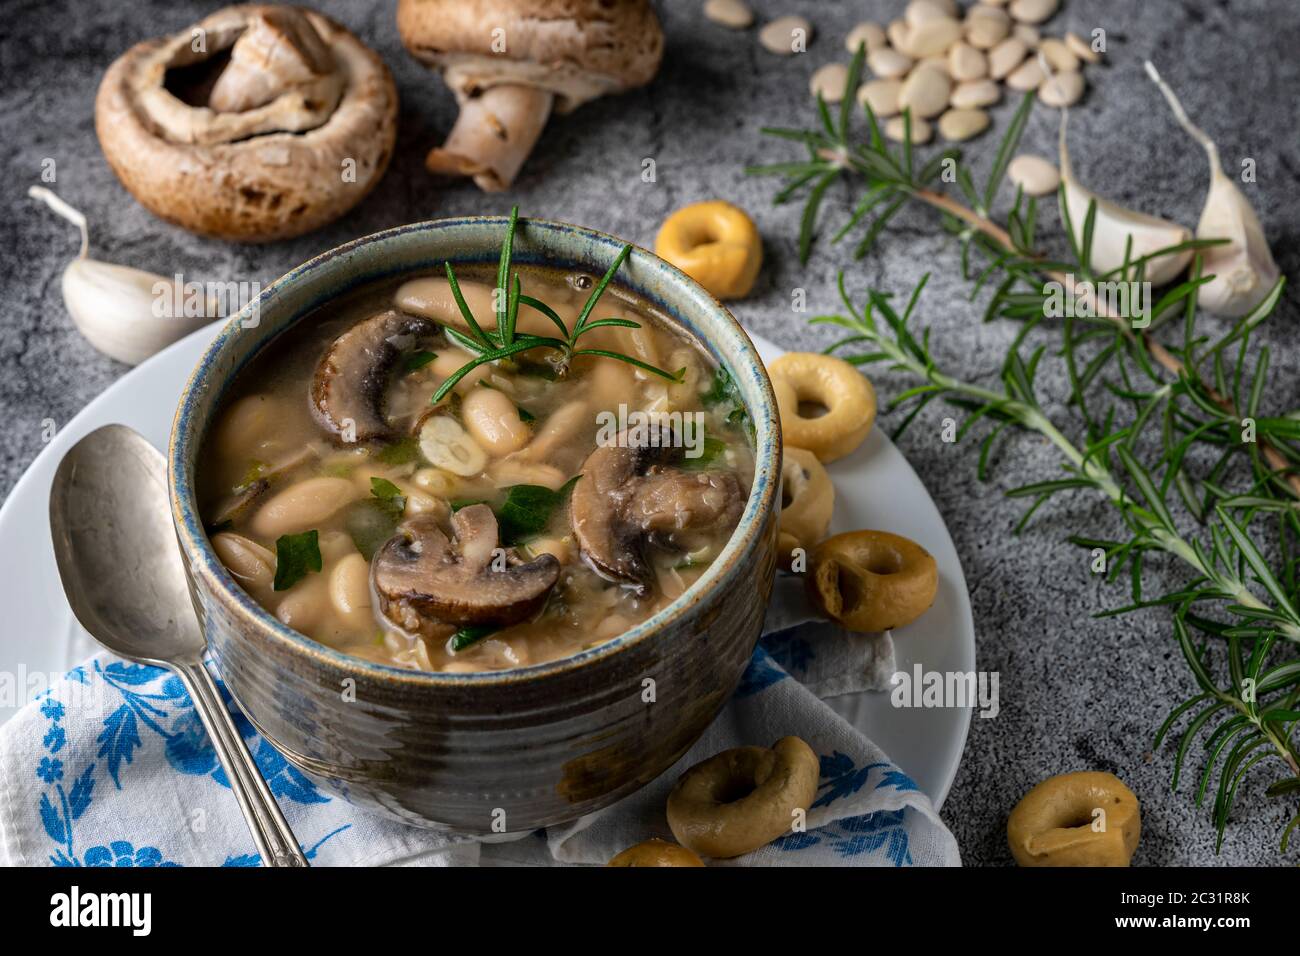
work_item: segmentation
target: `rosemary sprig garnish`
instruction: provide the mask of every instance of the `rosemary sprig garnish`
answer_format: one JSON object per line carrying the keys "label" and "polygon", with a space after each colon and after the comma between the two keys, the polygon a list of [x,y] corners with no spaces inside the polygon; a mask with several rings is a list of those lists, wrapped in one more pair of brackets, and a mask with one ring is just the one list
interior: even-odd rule
{"label": "rosemary sprig garnish", "polygon": [[[453,297],[470,330],[470,335],[449,327],[445,329],[448,338],[472,353],[475,357],[444,380],[430,399],[433,404],[440,402],[460,380],[477,367],[539,348],[554,350],[562,354],[556,368],[559,375],[565,374],[572,360],[581,356],[597,356],[618,360],[673,382],[681,382],[684,370],[669,372],[620,352],[598,348],[578,348],[579,338],[594,329],[610,327],[641,328],[640,323],[629,319],[607,318],[594,320],[590,318],[600,298],[630,253],[631,244],[624,246],[589,295],[571,330],[553,308],[536,298],[522,293],[522,285],[518,272],[511,269],[515,234],[518,226],[518,206],[512,208],[498,263],[495,326],[492,330],[484,330],[466,302],[450,262],[444,264]],[[555,324],[561,337],[531,335],[516,331],[520,306],[534,309]]]}
{"label": "rosemary sprig garnish", "polygon": [[[1081,438],[1072,441],[1067,423],[1052,419],[1037,396],[1035,378],[1049,347],[1041,341],[1050,282],[1078,297],[1083,283],[1143,280],[1148,262],[1174,251],[1209,245],[1199,240],[1132,258],[1108,274],[1091,268],[1094,207],[1088,209],[1078,242],[1062,195],[1061,214],[1070,254],[1056,260],[1036,250],[1038,204],[1017,193],[1004,221],[994,220],[991,210],[1033,103],[1026,95],[1000,144],[987,182],[980,190],[956,150],[944,150],[915,171],[911,148],[888,149],[868,108],[865,142],[852,140],[846,122],[833,126],[823,105],[814,130],[766,130],[775,137],[804,144],[808,160],[749,169],[786,178],[775,202],[807,194],[799,240],[801,259],[810,255],[825,191],[838,178],[861,183],[866,190],[832,244],[866,226],[853,257],[865,255],[902,205],[915,200],[939,211],[944,225],[959,241],[962,275],[971,285],[971,299],[990,291],[985,321],[1000,317],[1023,322],[1001,368],[1001,390],[967,382],[941,370],[915,317],[924,279],[912,291],[900,314],[886,294],[868,290],[863,308],[856,308],[839,280],[846,313],[811,320],[842,327],[848,335],[828,349],[859,365],[884,363],[918,382],[892,400],[890,410],[912,403],[894,436],[901,434],[928,403],[938,397],[969,412],[956,434],[962,441],[983,421],[990,425],[980,442],[977,470],[986,479],[995,444],[1008,428],[1038,432],[1061,454],[1063,475],[1006,492],[1029,503],[1017,534],[1044,502],[1065,491],[1092,490],[1114,506],[1126,533],[1116,538],[1074,536],[1069,540],[1094,552],[1110,582],[1128,572],[1132,600],[1106,616],[1162,605],[1173,613],[1173,633],[1199,692],[1176,705],[1155,737],[1158,747],[1183,720],[1171,774],[1176,788],[1192,746],[1204,733],[1205,758],[1195,797],[1201,804],[1218,774],[1211,813],[1220,846],[1241,782],[1260,765],[1286,768],[1266,792],[1270,797],[1300,797],[1300,609],[1300,416],[1260,412],[1268,387],[1269,349],[1251,347],[1253,332],[1274,312],[1285,284],[1281,280],[1257,308],[1215,339],[1197,331],[1199,289],[1207,280],[1197,255],[1190,277],[1162,293],[1143,327],[1102,308],[1095,318],[1065,318],[1053,324],[1069,388],[1068,405]],[[1144,560],[1170,554],[1191,572],[1185,584],[1157,596],[1144,594]],[[1300,824],[1298,812],[1281,833],[1283,852]],[[1270,541],[1258,537],[1266,520],[1277,530]]]}

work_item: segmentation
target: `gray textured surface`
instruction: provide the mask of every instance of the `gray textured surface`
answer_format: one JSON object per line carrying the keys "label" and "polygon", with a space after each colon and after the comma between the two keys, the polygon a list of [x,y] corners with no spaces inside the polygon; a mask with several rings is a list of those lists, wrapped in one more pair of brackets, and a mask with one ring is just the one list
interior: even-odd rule
{"label": "gray textured surface", "polygon": [[[421,171],[422,154],[448,126],[455,107],[446,91],[403,53],[396,35],[391,1],[320,2],[379,51],[393,68],[403,100],[397,159],[372,197],[342,221],[302,240],[265,247],[238,247],[194,237],[154,220],[125,193],[106,166],[93,134],[92,99],[101,72],[118,53],[141,38],[183,28],[213,7],[190,3],[6,3],[0,53],[0,153],[6,190],[0,229],[0,421],[0,492],[5,494],[41,447],[41,419],[63,423],[127,369],[97,354],[73,331],[60,299],[58,276],[76,247],[75,232],[22,196],[48,156],[58,161],[58,192],[89,215],[95,256],[186,278],[270,281],[308,256],[356,236],[408,221],[462,213],[499,212],[518,201],[525,214],[569,219],[650,245],[659,220],[678,204],[721,195],[753,212],[765,236],[767,261],[757,292],[734,310],[752,328],[790,348],[818,348],[830,340],[790,310],[791,289],[806,288],[811,312],[835,310],[834,272],[847,266],[851,285],[907,290],[925,270],[935,270],[923,307],[941,360],[967,379],[994,374],[1014,329],[1004,323],[982,327],[958,280],[953,247],[923,209],[904,214],[876,253],[855,265],[842,247],[821,249],[806,269],[793,254],[798,209],[770,207],[770,184],[742,177],[743,163],[791,157],[791,149],[761,140],[759,125],[808,123],[807,76],[821,63],[844,58],[842,36],[863,15],[885,22],[903,8],[901,0],[755,2],[761,13],[804,12],[818,31],[807,54],[783,60],[758,49],[753,31],[736,34],[702,21],[695,0],[660,2],[669,36],[665,66],[654,87],[553,120],[514,190],[502,198],[431,180]],[[1027,437],[1004,445],[993,484],[976,482],[972,449],[939,441],[943,410],[932,406],[901,442],[953,533],[969,581],[979,636],[979,666],[1001,672],[1002,710],[995,720],[974,720],[965,759],[944,811],[968,863],[1006,863],[1004,816],[1027,788],[1048,774],[1087,767],[1123,776],[1143,801],[1143,840],[1135,863],[1274,863],[1284,806],[1264,798],[1260,781],[1247,782],[1221,856],[1215,857],[1208,812],[1168,790],[1171,755],[1150,753],[1151,738],[1172,699],[1191,693],[1191,681],[1171,641],[1166,615],[1153,611],[1113,622],[1090,617],[1126,596],[1089,575],[1085,556],[1062,540],[1080,528],[1100,533],[1116,524],[1109,510],[1076,497],[1045,510],[1027,535],[1010,537],[1020,509],[998,493],[1010,483],[1055,474],[1051,450]],[[1247,155],[1258,162],[1258,183],[1251,192],[1283,270],[1294,277],[1300,212],[1296,129],[1300,127],[1300,29],[1288,0],[1072,0],[1047,30],[1106,28],[1110,38],[1108,64],[1088,69],[1091,91],[1075,115],[1072,140],[1079,178],[1124,203],[1194,224],[1207,180],[1203,156],[1177,128],[1140,71],[1141,58],[1152,56],[1232,163]],[[1288,302],[1274,320],[1271,337],[1282,383],[1296,382],[1288,348],[1297,309]],[[1025,148],[1054,156],[1055,114],[1041,108],[1030,121]],[[1046,393],[1063,393],[1056,363],[1048,362],[1042,379]],[[1300,405],[1293,384],[1268,398],[1279,409]],[[992,135],[968,146],[977,165],[989,162]],[[827,199],[837,221],[851,195],[837,188]],[[657,183],[645,184],[639,175],[643,157],[657,161]],[[887,396],[901,384],[885,376],[876,385]]]}

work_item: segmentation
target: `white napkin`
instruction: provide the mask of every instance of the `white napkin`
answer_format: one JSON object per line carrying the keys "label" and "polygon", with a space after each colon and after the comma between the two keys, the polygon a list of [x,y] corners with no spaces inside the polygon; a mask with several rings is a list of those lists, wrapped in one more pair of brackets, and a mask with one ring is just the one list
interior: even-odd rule
{"label": "white napkin", "polygon": [[[667,794],[682,771],[720,750],[744,744],[768,745],[782,736],[798,734],[820,755],[822,776],[807,828],[730,863],[772,865],[957,865],[958,846],[922,792],[881,750],[822,703],[818,697],[887,686],[894,653],[888,635],[857,636],[832,627],[790,626],[810,619],[793,587],[782,581],[759,646],[734,697],[690,752],[656,781],[610,808],[572,823],[497,843],[413,828],[358,810],[313,784],[260,738],[231,704],[238,725],[308,857],[316,865],[508,865],[603,864],[619,850],[653,836],[672,838],[663,813]],[[258,865],[259,860],[211,745],[180,682],[168,672],[98,653],[0,728],[0,864],[117,866]]]}

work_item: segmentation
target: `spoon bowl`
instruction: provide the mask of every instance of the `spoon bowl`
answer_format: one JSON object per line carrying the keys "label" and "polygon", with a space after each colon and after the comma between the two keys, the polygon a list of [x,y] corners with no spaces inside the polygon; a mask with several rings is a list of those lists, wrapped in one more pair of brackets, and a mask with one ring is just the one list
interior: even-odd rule
{"label": "spoon bowl", "polygon": [[50,525],[58,569],[69,604],[80,623],[101,645],[124,658],[171,669],[182,680],[212,741],[264,862],[274,866],[308,866],[307,861],[233,722],[203,661],[207,643],[196,614],[171,522],[165,458],[140,435],[126,426],[108,425],[88,434],[68,451],[56,471],[50,495]]}

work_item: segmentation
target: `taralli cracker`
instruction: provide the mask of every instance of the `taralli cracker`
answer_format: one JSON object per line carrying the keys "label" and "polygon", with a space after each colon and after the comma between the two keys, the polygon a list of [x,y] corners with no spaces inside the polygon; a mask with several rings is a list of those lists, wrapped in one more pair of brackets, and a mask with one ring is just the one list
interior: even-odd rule
{"label": "taralli cracker", "polygon": [[822,542],[813,551],[806,579],[809,598],[821,612],[850,630],[865,632],[878,632],[904,626],[915,620],[931,606],[937,593],[937,565],[932,555],[910,539],[884,531],[861,530],[836,535]]}
{"label": "taralli cracker", "polygon": [[1066,867],[1127,867],[1140,839],[1140,808],[1136,796],[1119,778],[1110,773],[1083,771],[1054,776],[1038,784],[1019,802],[1008,819],[1007,830],[1011,852],[1019,865],[1029,867],[1055,866]]}
{"label": "taralli cracker", "polygon": [[745,297],[752,288],[762,263],[762,244],[757,228],[746,212],[731,204],[718,199],[689,205],[672,213],[661,226],[655,242],[655,253],[679,268],[719,299],[736,299]]}
{"label": "taralli cracker", "polygon": [[697,854],[681,846],[657,838],[653,838],[632,846],[620,852],[608,862],[607,867],[703,867],[704,865]]}
{"label": "taralli cracker", "polygon": [[[829,463],[854,451],[865,439],[875,421],[877,406],[875,391],[870,383],[852,364],[821,353],[785,353],[767,366],[779,406],[784,442],[811,451],[822,463]],[[825,408],[825,414],[806,418],[799,409],[802,402]]]}
{"label": "taralli cracker", "polygon": [[778,561],[785,570],[792,570],[791,563],[796,549],[802,549],[807,555],[825,535],[831,520],[835,497],[835,489],[825,469],[812,453],[804,449],[786,445],[783,452],[782,485],[783,492],[779,526]]}

